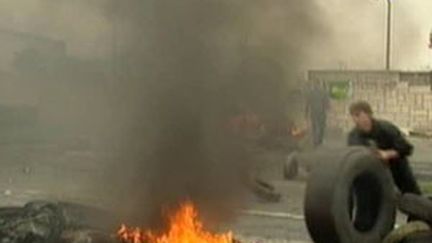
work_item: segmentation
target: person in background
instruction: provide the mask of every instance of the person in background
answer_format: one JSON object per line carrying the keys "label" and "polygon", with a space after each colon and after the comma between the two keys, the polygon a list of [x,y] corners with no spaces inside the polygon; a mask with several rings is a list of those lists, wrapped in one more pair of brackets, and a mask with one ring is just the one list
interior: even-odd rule
{"label": "person in background", "polygon": [[355,126],[348,135],[348,145],[356,145],[372,147],[375,151],[378,158],[381,160],[390,168],[394,181],[396,185],[402,193],[412,193],[420,195],[421,192],[408,161],[407,157],[411,155],[413,151],[413,147],[405,138],[400,131],[395,125],[388,121],[381,120],[374,118],[372,109],[369,103],[364,101],[359,101],[351,104],[349,111]]}
{"label": "person in background", "polygon": [[328,94],[322,85],[316,82],[311,82],[310,87],[307,93],[306,108],[306,116],[310,121],[311,133],[312,131],[313,146],[316,147],[320,146],[323,142],[324,135],[326,126],[327,115],[330,105],[330,100]]}

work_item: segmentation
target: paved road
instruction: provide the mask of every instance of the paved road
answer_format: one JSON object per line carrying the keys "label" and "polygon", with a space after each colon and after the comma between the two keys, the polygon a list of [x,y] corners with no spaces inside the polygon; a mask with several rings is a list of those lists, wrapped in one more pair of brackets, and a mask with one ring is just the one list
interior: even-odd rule
{"label": "paved road", "polygon": [[[304,181],[298,180],[289,182],[277,181],[274,182],[278,191],[284,194],[280,203],[261,203],[253,199],[250,200],[249,210],[255,210],[249,213],[253,214],[240,216],[232,227],[239,233],[246,236],[254,237],[258,237],[264,242],[311,242],[307,232],[304,220],[300,219],[303,217],[303,197],[305,185]],[[264,216],[265,212],[269,212],[269,216]]]}
{"label": "paved road", "polygon": [[[235,228],[247,235],[258,235],[268,240],[271,238],[283,239],[302,242],[312,242],[307,233],[306,227],[304,221],[300,220],[295,220],[287,218],[283,219],[279,218],[269,218],[257,216],[244,216],[239,218]],[[284,181],[277,178],[273,181],[277,187],[283,194],[282,202],[275,204],[269,204],[251,203],[250,207],[261,211],[289,213],[295,215],[303,215],[303,200],[306,178],[304,177],[293,181]],[[415,151],[411,159],[414,171],[422,181],[432,181],[432,140],[413,138],[409,138],[415,147]],[[331,137],[326,140],[324,147],[343,147],[345,140],[343,137]],[[401,223],[405,222],[405,216],[398,214],[398,222]]]}
{"label": "paved road", "polygon": [[[0,150],[0,206],[22,205],[29,201],[37,199],[71,201],[106,207],[110,207],[114,205],[108,205],[106,196],[109,190],[105,168],[112,168],[112,160],[107,159],[108,155],[89,151],[79,151],[59,149],[56,145],[35,146],[31,145],[1,145]],[[302,217],[302,200],[305,183],[301,180],[286,182],[276,178],[274,182],[278,190],[284,194],[280,203],[266,203],[257,199],[254,195],[250,195],[249,205],[243,208],[254,215],[241,212],[236,220],[225,225],[222,229],[232,230],[247,242],[263,242],[267,242],[270,238],[274,242],[292,242],[292,240],[308,240],[303,220],[283,217],[271,217],[256,215],[257,212],[272,212],[289,214]]]}
{"label": "paved road", "polygon": [[[103,168],[112,168],[119,161],[112,161],[109,154],[94,151],[66,149],[53,145],[36,146],[32,145],[0,145],[0,206],[11,205],[21,205],[31,200],[38,199],[48,199],[74,201],[100,206],[106,206],[106,198],[110,185],[106,183],[107,175]],[[245,208],[249,214],[240,213],[236,220],[225,225],[221,229],[232,230],[247,242],[311,242],[303,220],[297,218],[302,215],[302,204],[305,185],[305,178],[300,178],[294,181],[283,181],[280,175],[270,178],[283,196],[280,203],[265,203],[250,195],[249,205]],[[422,171],[432,171],[432,162],[429,158],[429,153],[432,141],[414,139],[413,142],[417,148],[412,160],[415,165],[421,165]],[[261,212],[269,212],[282,217],[273,217],[263,216]],[[342,146],[339,140],[333,143],[327,142],[326,146]],[[280,166],[276,162],[270,170],[274,172]]]}
{"label": "paved road", "polygon": [[[110,192],[110,186],[107,182],[108,175],[106,168],[112,169],[114,165],[120,163],[109,158],[109,154],[83,150],[73,150],[61,148],[55,145],[0,145],[0,206],[22,205],[29,201],[37,199],[70,201],[84,203],[104,207],[112,207],[116,205],[108,205],[107,196]],[[250,239],[258,237],[277,239],[307,239],[303,221],[283,218],[277,218],[240,214],[236,221],[226,225],[226,229],[230,229],[237,233]],[[263,203],[250,194],[250,205],[245,209],[254,210],[290,213],[301,216],[301,205],[304,183],[300,181],[292,182],[284,182],[280,180],[276,180],[277,189],[283,192],[283,200],[279,203]]]}

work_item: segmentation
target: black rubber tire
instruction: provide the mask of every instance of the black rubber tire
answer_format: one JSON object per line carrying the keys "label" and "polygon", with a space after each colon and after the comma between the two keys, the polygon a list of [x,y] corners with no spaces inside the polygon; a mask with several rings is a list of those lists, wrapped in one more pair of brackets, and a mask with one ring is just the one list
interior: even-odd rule
{"label": "black rubber tire", "polygon": [[289,180],[291,180],[297,177],[299,170],[299,165],[297,157],[298,152],[291,152],[286,158],[283,169],[284,175],[284,179]]}
{"label": "black rubber tire", "polygon": [[429,198],[419,195],[408,193],[404,194],[404,196],[403,194],[398,203],[398,206],[401,211],[406,214],[413,218],[420,220],[422,220],[432,225],[432,202]]}
{"label": "black rubber tire", "polygon": [[[379,243],[393,229],[396,213],[396,196],[392,179],[389,171],[367,148],[355,147],[341,149],[323,150],[314,155],[316,162],[308,179],[304,204],[305,218],[308,230],[315,243]],[[358,204],[353,217],[351,216],[354,206],[353,200]],[[352,195],[356,196],[354,200]]]}

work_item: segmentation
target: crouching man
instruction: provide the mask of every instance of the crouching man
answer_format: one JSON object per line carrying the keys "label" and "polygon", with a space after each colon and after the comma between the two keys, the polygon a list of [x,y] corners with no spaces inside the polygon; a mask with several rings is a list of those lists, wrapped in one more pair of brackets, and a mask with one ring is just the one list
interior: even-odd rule
{"label": "crouching man", "polygon": [[358,101],[350,105],[349,111],[355,125],[348,137],[348,145],[356,145],[367,146],[375,149],[378,158],[388,165],[391,171],[395,183],[401,192],[402,194],[407,193],[421,194],[420,189],[415,179],[411,168],[408,162],[407,157],[412,154],[413,147],[404,137],[398,128],[390,122],[382,120],[375,119],[370,104],[364,101]]}

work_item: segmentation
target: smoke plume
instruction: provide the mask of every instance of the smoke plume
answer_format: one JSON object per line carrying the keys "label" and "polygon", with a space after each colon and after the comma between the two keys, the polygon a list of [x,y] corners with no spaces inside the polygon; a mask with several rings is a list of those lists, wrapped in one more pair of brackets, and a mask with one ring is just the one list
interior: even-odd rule
{"label": "smoke plume", "polygon": [[124,117],[131,122],[125,131],[126,142],[124,152],[133,165],[131,170],[135,172],[127,194],[132,215],[141,212],[149,224],[157,224],[162,207],[175,205],[185,200],[191,200],[197,203],[205,214],[214,221],[220,220],[226,209],[240,205],[248,179],[247,172],[253,165],[253,156],[232,138],[226,130],[226,124],[231,117],[242,111],[240,106],[257,113],[266,124],[282,124],[286,122],[289,111],[287,96],[290,86],[300,80],[300,68],[304,64],[307,48],[319,26],[311,10],[320,11],[314,4],[304,1],[225,1],[203,0],[168,1],[129,1],[114,1],[106,6],[106,15],[112,19],[118,31],[117,50],[116,57],[121,65],[116,71],[119,93],[128,93],[120,98],[128,109]]}

